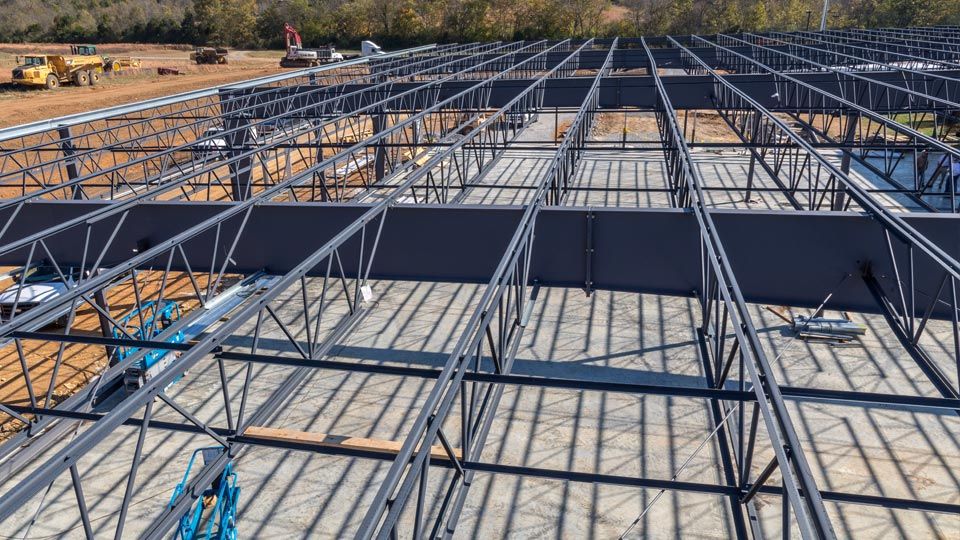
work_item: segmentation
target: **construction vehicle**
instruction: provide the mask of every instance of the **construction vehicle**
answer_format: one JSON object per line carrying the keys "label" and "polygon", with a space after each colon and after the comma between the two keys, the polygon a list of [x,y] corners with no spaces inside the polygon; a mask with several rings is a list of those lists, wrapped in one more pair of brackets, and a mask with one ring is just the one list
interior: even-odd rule
{"label": "construction vehicle", "polygon": [[380,47],[373,42],[368,40],[364,40],[361,44],[361,56],[365,57],[370,56],[376,56],[385,54]]}
{"label": "construction vehicle", "polygon": [[[16,316],[45,302],[52,301],[63,294],[76,285],[80,278],[80,270],[75,268],[60,268],[52,265],[42,264],[16,270],[9,275],[15,283],[0,293],[0,320],[7,322]],[[70,308],[66,307],[60,313],[54,324],[59,327],[65,327],[69,319]]]}
{"label": "construction vehicle", "polygon": [[[119,320],[119,325],[114,327],[112,336],[116,339],[123,339],[131,337],[137,340],[150,340],[158,336],[180,319],[181,313],[179,303],[167,300],[160,304],[154,301],[146,301]],[[124,387],[130,392],[137,390],[147,381],[161,372],[179,357],[179,352],[160,349],[151,349],[136,362],[126,369],[124,376]],[[135,347],[117,347],[116,363],[121,362],[141,349]],[[177,331],[165,340],[170,343],[183,343],[186,337],[182,331]]]}
{"label": "construction vehicle", "polygon": [[140,68],[143,62],[138,58],[127,56],[110,56],[98,55],[95,45],[87,44],[80,45],[71,45],[71,54],[81,56],[100,56],[102,59],[104,71],[118,73],[125,69],[136,68]]}
{"label": "construction vehicle", "polygon": [[[196,158],[202,160],[213,160],[225,158],[230,145],[228,144],[227,135],[222,135],[225,131],[224,127],[220,126],[212,126],[206,130],[200,137],[201,141],[194,144],[191,150]],[[247,144],[253,145],[258,144],[261,140],[261,133],[255,125],[250,125],[247,129],[245,140]],[[266,136],[266,129],[262,135]],[[262,125],[262,129],[268,126]]]}
{"label": "construction vehicle", "polygon": [[61,55],[33,54],[16,58],[17,66],[12,73],[12,82],[19,85],[36,87],[42,86],[52,90],[64,84],[73,84],[77,86],[96,85],[105,72],[118,72],[128,68],[138,68],[142,65],[139,59],[127,56],[113,57],[105,57],[98,54],[95,45],[70,45],[71,55]]}
{"label": "construction vehicle", "polygon": [[12,82],[18,85],[38,87],[42,86],[53,90],[63,84],[73,84],[79,86],[84,86],[98,83],[104,71],[103,59],[95,55],[29,55],[22,57],[17,57],[17,66],[12,72]]}
{"label": "construction vehicle", "polygon": [[[202,493],[199,501],[193,505],[193,508],[181,517],[177,531],[174,537],[179,540],[215,539],[220,540],[236,540],[237,536],[236,518],[240,489],[237,485],[237,476],[233,469],[233,462],[228,462],[221,474]],[[223,446],[196,449],[191,456],[182,480],[175,488],[167,507],[173,508],[180,497],[184,495],[190,479],[190,473],[198,455],[202,457],[205,466],[210,464],[226,451]]]}
{"label": "construction vehicle", "polygon": [[190,55],[190,59],[199,65],[204,64],[228,64],[227,56],[228,52],[227,48],[215,47],[196,47],[195,51]]}
{"label": "construction vehicle", "polygon": [[280,67],[290,67],[301,68],[312,67],[344,60],[344,56],[336,51],[334,47],[330,46],[318,49],[304,49],[302,45],[302,40],[300,35],[296,29],[288,23],[284,23],[284,32],[286,47],[286,55],[280,60]]}

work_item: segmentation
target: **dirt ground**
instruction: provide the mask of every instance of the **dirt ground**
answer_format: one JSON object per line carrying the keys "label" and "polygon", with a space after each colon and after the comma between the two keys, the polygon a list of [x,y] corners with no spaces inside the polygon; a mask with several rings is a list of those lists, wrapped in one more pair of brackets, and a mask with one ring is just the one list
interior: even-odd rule
{"label": "dirt ground", "polygon": [[635,141],[658,140],[658,129],[655,116],[649,112],[632,112],[627,114],[621,113],[601,113],[597,115],[594,131],[595,135],[604,139],[618,139],[624,136],[628,141]]}
{"label": "dirt ground", "polygon": [[[167,95],[288,71],[278,66],[282,51],[252,51],[230,50],[228,65],[197,65],[189,60],[191,48],[180,45],[106,44],[97,46],[100,53],[114,56],[129,55],[142,59],[142,68],[102,79],[96,87],[62,87],[54,91],[18,88],[10,84],[11,71],[16,65],[16,56],[31,53],[69,53],[69,46],[64,44],[0,44],[0,105],[5,113],[0,119],[0,128]],[[180,70],[183,75],[157,75],[157,67],[168,67]]]}
{"label": "dirt ground", "polygon": [[[53,371],[60,348],[54,343],[25,340],[21,342],[38,405],[43,406],[48,392],[50,392],[51,406],[69,397],[104,369],[108,360],[104,347],[84,344],[66,344],[63,348],[63,360],[58,372]],[[0,347],[0,403],[30,406],[29,395],[15,342],[10,342]],[[181,273],[169,276],[164,299],[179,302],[182,316],[199,306],[189,276]],[[111,316],[118,320],[133,310],[136,304],[132,282],[127,280],[111,288],[106,297]],[[84,305],[78,311],[70,333],[89,336],[102,336],[97,312],[92,306]],[[157,299],[162,273],[145,271],[138,274],[141,296],[144,301]],[[0,442],[22,428],[22,423],[4,414],[0,414]],[[202,291],[207,285],[207,274],[196,274],[195,278]],[[232,276],[227,276],[220,289],[230,286],[236,279]],[[50,326],[41,331],[46,332],[62,333],[63,329]],[[11,286],[10,279],[0,282],[0,288]],[[56,380],[51,388],[51,380]]]}
{"label": "dirt ground", "polygon": [[[648,111],[627,113],[602,113],[598,115],[594,134],[600,136],[621,136],[625,131],[627,141],[659,141],[659,132],[655,115]],[[713,111],[696,110],[692,111],[681,110],[676,112],[680,129],[685,130],[685,136],[689,142],[708,143],[737,143],[741,140],[717,112]]]}

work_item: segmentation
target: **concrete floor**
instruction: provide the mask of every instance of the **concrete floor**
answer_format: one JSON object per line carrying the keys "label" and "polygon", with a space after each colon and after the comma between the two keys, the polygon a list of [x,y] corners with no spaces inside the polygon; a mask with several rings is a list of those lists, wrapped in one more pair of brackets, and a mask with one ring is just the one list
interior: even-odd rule
{"label": "concrete floor", "polygon": [[[497,463],[668,479],[711,432],[706,400],[508,386],[482,458]],[[694,299],[596,291],[589,299],[580,290],[550,289],[542,291],[515,363],[515,373],[623,382],[702,386],[702,372],[695,345],[696,303]],[[927,410],[790,401],[790,409],[821,489],[958,503],[956,470],[960,470],[960,418]],[[241,487],[240,532],[250,538],[336,538],[354,530],[387,468],[387,463],[254,447],[241,455],[236,466]],[[622,533],[656,495],[655,491],[478,473],[458,530],[458,537],[614,537]],[[330,358],[356,362],[437,368],[445,362],[481,289],[470,285],[384,282],[373,284],[378,298],[369,316],[335,348]],[[840,348],[793,340],[780,320],[754,305],[759,332],[782,385],[933,395],[878,316],[854,316],[868,326],[868,334],[854,346]],[[380,375],[318,371],[299,387],[271,427],[402,441],[433,382],[419,379]],[[194,449],[214,443],[211,438],[158,432],[148,435],[142,469],[156,472],[137,489],[126,532],[131,536],[162,509]],[[726,538],[731,535],[729,508],[721,497],[667,492],[633,531],[642,537]],[[948,537],[960,527],[960,517],[847,505],[829,505],[840,537],[917,538]],[[81,464],[86,495],[99,534],[112,534],[115,517],[106,513],[117,507],[137,434],[133,428],[119,430]],[[171,397],[200,418],[219,426],[225,423],[216,367],[212,361],[169,389]],[[81,537],[69,483],[65,477],[53,487],[43,513],[28,537]],[[714,438],[681,473],[680,481],[721,482]],[[249,406],[257,406],[292,369],[263,367],[256,370]],[[294,349],[276,327],[264,332],[260,352],[292,355]],[[778,500],[763,496],[759,513],[767,533],[776,534],[780,524]],[[243,366],[228,363],[235,412]],[[299,313],[296,295],[289,296],[280,310],[282,320],[293,320]],[[36,507],[28,507],[4,529],[22,535],[22,523]],[[756,460],[762,464],[772,455],[762,435]],[[155,419],[180,420],[168,407],[159,405]],[[447,473],[437,468],[430,489],[438,490]],[[250,345],[242,331],[229,344]],[[945,359],[948,351],[933,349]]]}
{"label": "concrete floor", "polygon": [[[507,386],[482,456],[483,461],[578,471],[667,479],[690,457],[678,480],[721,483],[719,453],[706,400]],[[599,291],[588,297],[574,289],[543,289],[517,354],[514,373],[620,382],[704,386],[696,339],[699,312],[696,299]],[[791,400],[787,405],[821,489],[960,504],[960,417],[928,409]],[[235,462],[242,494],[238,520],[242,538],[348,538],[360,522],[390,463],[263,448],[248,448]],[[625,531],[658,494],[651,490],[477,473],[455,536],[461,538],[615,538]],[[369,314],[331,350],[330,358],[353,362],[440,368],[448,359],[483,291],[477,285],[375,282]],[[864,337],[843,348],[799,341],[763,306],[751,306],[753,318],[778,381],[783,385],[932,396],[938,395],[890,332],[881,316],[851,314],[868,329]],[[317,371],[295,389],[270,427],[402,441],[434,381],[386,375]],[[214,443],[209,436],[150,431],[125,535],[134,538],[163,509],[193,450]],[[729,538],[733,533],[728,502],[719,496],[670,492],[656,501],[631,534],[639,538]],[[138,431],[123,427],[87,456],[79,466],[97,537],[111,535]],[[960,532],[960,516],[827,503],[840,538],[956,538]],[[610,152],[586,156],[574,185],[633,188],[666,186],[660,152]],[[710,192],[712,205],[723,208],[781,208],[783,201],[768,192],[759,193],[753,203],[745,203],[736,183],[748,161],[743,154],[697,152],[696,159],[707,184],[725,189]],[[205,361],[168,390],[172,398],[205,422],[226,425],[216,362]],[[28,538],[82,538],[67,474],[52,487]],[[511,150],[479,181],[488,185],[534,185],[545,174],[551,151]],[[669,206],[665,194],[609,191],[572,191],[568,205]],[[286,367],[256,366],[247,410],[255,410],[294,370]],[[946,372],[955,378],[948,327],[934,321],[922,341]],[[525,204],[533,190],[477,189],[468,190],[464,203]],[[780,498],[759,496],[759,526],[772,537],[780,534]],[[259,351],[294,356],[294,347],[276,325],[266,325]],[[1,527],[3,537],[23,537],[40,497]],[[285,291],[277,305],[281,319],[292,322],[300,315],[299,290]],[[237,412],[244,365],[226,362],[233,412]],[[544,120],[525,129],[519,140],[546,140],[554,124]],[[254,329],[250,322],[224,345],[248,351]],[[753,474],[773,455],[762,429]],[[437,494],[450,472],[432,468],[428,492]],[[157,404],[155,419],[182,421],[167,405]],[[459,421],[455,407],[447,424],[454,433]],[[312,279],[307,286],[316,293],[321,283]]]}

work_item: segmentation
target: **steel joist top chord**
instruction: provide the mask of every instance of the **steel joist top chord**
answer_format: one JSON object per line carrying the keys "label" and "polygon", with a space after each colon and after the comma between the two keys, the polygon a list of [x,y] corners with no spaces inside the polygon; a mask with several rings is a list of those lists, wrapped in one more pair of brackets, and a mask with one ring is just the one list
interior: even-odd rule
{"label": "steel joist top chord", "polygon": [[[730,537],[762,537],[770,532],[771,511],[783,537],[832,538],[840,533],[835,506],[866,505],[936,514],[960,511],[955,498],[836,492],[795,403],[812,402],[949,416],[960,409],[959,226],[958,222],[952,164],[960,161],[951,119],[958,108],[955,29],[938,29],[897,29],[624,39],[478,43],[432,46],[0,131],[0,184],[11,196],[0,200],[0,259],[18,267],[0,309],[0,337],[26,390],[22,401],[0,399],[0,414],[22,427],[0,445],[0,521],[25,534],[50,506],[77,508],[76,528],[87,535],[166,537],[203,506],[200,500],[264,447],[373,460],[386,464],[347,528],[359,538],[452,537],[470,513],[470,490],[489,473],[657,490],[638,515],[615,521],[624,536],[641,527],[665,491],[716,497]],[[590,472],[488,461],[507,389],[524,387],[701,400],[706,430],[665,473]],[[688,296],[691,325],[688,355],[696,358],[695,383],[645,384],[638,369],[617,366],[617,381],[593,378],[593,363],[566,377],[516,372],[521,360],[553,287],[581,287],[589,299],[615,292]],[[799,340],[829,309],[877,313],[937,395],[799,387],[765,339],[771,327],[752,303],[778,303],[809,309],[810,319],[792,319],[787,334]],[[424,281],[477,284],[432,368],[349,360],[339,353],[346,343],[376,332],[370,321],[389,307],[381,283],[413,276]],[[316,373],[328,371],[416,379],[421,385],[392,441],[282,432],[281,422]],[[144,511],[136,494],[158,474],[148,457],[157,432],[214,447],[156,511]],[[58,376],[72,346],[97,347],[94,379],[58,400]],[[89,470],[126,425],[135,428],[129,443],[118,452],[117,497],[101,497],[97,477]],[[792,247],[744,244],[773,234],[749,223],[823,231],[830,219],[838,224],[819,241],[792,237]],[[24,304],[37,268],[62,287],[51,299]],[[777,256],[804,264],[786,285],[759,273]],[[929,152],[948,164],[941,194],[918,162]],[[713,481],[684,478],[705,448],[713,452]],[[623,164],[652,167],[657,182],[624,184]],[[697,140],[697,121],[701,111],[720,121],[701,129],[723,131],[716,140]],[[158,211],[184,218],[165,228],[135,222]],[[782,202],[762,213],[750,208],[758,192]],[[614,208],[622,198],[657,200],[650,208]],[[125,308],[107,301],[119,286],[134,293]],[[741,168],[718,186],[713,164]],[[85,315],[99,320],[99,337],[77,325]],[[661,313],[658,332],[677,323]],[[757,504],[757,497],[777,497],[778,505]],[[175,303],[183,314],[157,314]],[[62,334],[43,328],[64,320]],[[50,491],[61,480],[69,493]]]}

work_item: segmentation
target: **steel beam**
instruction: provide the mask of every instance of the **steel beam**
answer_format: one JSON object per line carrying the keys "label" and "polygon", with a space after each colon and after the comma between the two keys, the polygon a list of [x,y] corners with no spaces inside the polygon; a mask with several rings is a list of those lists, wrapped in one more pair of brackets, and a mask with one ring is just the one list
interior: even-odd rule
{"label": "steel beam", "polygon": [[[0,323],[0,336],[16,344],[43,342],[60,349],[46,396],[30,387],[29,404],[0,403],[0,413],[28,422],[28,428],[0,447],[0,477],[27,463],[39,465],[0,497],[1,519],[68,472],[85,532],[93,532],[78,462],[122,424],[141,429],[117,512],[121,535],[135,482],[147,474],[139,460],[150,429],[202,434],[226,451],[192,478],[186,491],[145,527],[145,538],[162,538],[227,464],[255,445],[285,447],[244,433],[250,425],[268,425],[315,369],[412,377],[435,383],[398,456],[295,445],[291,449],[394,461],[359,530],[359,537],[391,537],[413,515],[413,536],[452,536],[476,472],[715,494],[729,501],[738,538],[758,531],[754,494],[781,496],[784,536],[797,528],[804,537],[834,536],[822,501],[952,513],[957,505],[818,490],[785,403],[810,400],[944,415],[960,410],[959,391],[921,344],[929,320],[951,323],[960,370],[960,313],[957,299],[960,216],[899,215],[878,202],[879,193],[925,194],[919,184],[867,189],[848,177],[851,158],[873,168],[864,152],[902,153],[871,170],[890,181],[905,153],[932,149],[957,157],[944,129],[957,106],[959,28],[730,36],[576,41],[446,46],[304,72],[62,119],[64,123],[0,130],[0,181],[21,195],[0,202],[0,264],[29,267],[42,261],[85,271],[78,283],[56,299]],[[505,385],[706,399],[719,450],[722,485],[653,479],[509,466],[479,460]],[[511,368],[538,292],[544,286],[694,295],[699,299],[698,349],[704,372],[704,387],[666,387],[518,375]],[[899,340],[945,397],[933,398],[778,386],[745,302],[768,302],[821,309],[828,299],[830,308],[882,313]],[[487,284],[448,362],[440,370],[328,360],[327,353],[363,322],[377,278]],[[587,139],[595,117],[600,112],[654,112],[662,140],[623,153],[664,152],[672,209],[563,208],[571,191],[609,188],[570,187],[583,153],[606,148]],[[220,282],[231,273],[277,274],[270,288],[240,300],[228,320],[217,320],[194,342],[174,345],[155,339],[114,338],[109,330],[120,327],[105,302],[105,289],[119,282],[148,267],[163,276],[158,297],[162,302],[172,273],[186,272],[201,306],[216,300]],[[745,148],[802,212],[724,211],[709,207],[691,147]],[[142,348],[55,408],[50,398],[66,344]],[[206,424],[164,392],[165,385],[204,361],[218,363],[225,425]],[[554,151],[554,158],[536,186],[484,186],[479,182],[509,148]],[[155,349],[183,352],[181,358],[109,411],[92,409],[126,367]],[[576,116],[561,142],[524,140],[508,115],[536,113],[546,107],[575,107]],[[676,110],[717,109],[742,142],[695,145],[684,139]],[[37,328],[65,312],[72,318],[82,304],[97,311],[105,337],[37,332]],[[255,364],[283,365],[294,370],[263,403],[249,404]],[[510,189],[532,201],[523,207],[452,205],[476,189]],[[260,334],[268,322],[283,332],[286,355],[263,351]],[[775,459],[754,465],[754,445],[759,429],[770,435]],[[250,351],[224,349],[225,340],[256,322]],[[897,122],[905,111],[912,121],[931,114],[937,127],[931,136]],[[268,127],[278,120],[300,123],[302,130],[283,126],[266,138],[251,139],[249,126]],[[36,459],[70,427],[88,422],[62,449]],[[449,481],[433,506],[426,486],[434,469]],[[185,421],[155,421],[152,406],[158,397]],[[223,137],[222,155],[194,156],[193,147]],[[224,362],[240,363],[240,394],[224,373]],[[864,141],[861,119],[885,136],[879,141]],[[280,299],[299,314],[293,322],[279,316]],[[845,129],[842,141],[829,133],[833,116]],[[233,201],[196,203],[221,191]],[[314,231],[305,238],[276,233],[299,228]],[[775,470],[783,476],[783,488],[765,484]],[[839,167],[824,152],[844,152]],[[446,460],[424,449],[444,446]],[[771,190],[748,182],[746,193]],[[222,122],[221,135],[201,132]],[[193,275],[207,273],[203,292]],[[719,74],[720,66],[751,73]],[[682,68],[687,76],[661,75]],[[623,73],[646,68],[644,77]],[[827,141],[810,143],[810,132]]]}
{"label": "steel beam", "polygon": [[[779,100],[798,113],[807,112],[811,119],[804,121],[797,113],[792,116],[822,137],[831,142],[837,142],[828,134],[835,119],[848,135],[856,134],[863,140],[871,135],[883,137],[881,152],[899,152],[901,156],[909,150],[906,146],[912,146],[912,152],[916,160],[918,147],[941,152],[950,157],[950,162],[960,161],[960,151],[945,142],[847,100],[841,86],[840,92],[830,92],[803,82],[788,74],[776,71],[772,67],[717,44],[707,41],[718,48],[720,57],[733,59],[736,66],[749,65],[751,70],[763,70],[778,80],[777,88]],[[845,159],[852,157],[891,184],[906,189],[904,185],[893,177],[893,170],[880,170],[852,149],[843,149]],[[921,198],[925,190],[920,188],[919,180],[914,169],[915,183],[913,197],[918,203],[930,210],[934,209]],[[831,113],[827,103],[836,102],[848,108],[853,114],[839,117]],[[903,146],[899,143],[886,143],[887,131],[892,131],[895,139],[898,134],[906,135],[910,143]],[[878,126],[877,131],[860,125],[863,118]],[[816,126],[815,114],[824,120]],[[719,36],[728,40],[743,41],[729,36]],[[908,162],[912,168],[914,162]]]}
{"label": "steel beam", "polygon": [[[252,300],[241,309],[238,314],[201,339],[175,363],[121,403],[106,416],[88,428],[34,474],[0,497],[0,516],[6,518],[18,507],[18,501],[37,491],[50,482],[98,443],[117,426],[155,398],[170,383],[212,351],[224,336],[236,330],[245,321],[256,315],[261,318],[265,310],[269,311],[270,302],[287,287],[300,281],[307,271],[324,261],[328,261],[328,274],[333,258],[341,259],[338,248],[348,240],[357,236],[366,238],[367,228],[375,229],[371,247],[366,247],[362,239],[358,255],[361,268],[355,279],[356,290],[346,296],[351,315],[345,321],[352,319],[357,312],[361,284],[367,278],[387,209],[395,203],[396,199],[447,157],[444,153],[434,157],[422,167],[411,173],[397,190],[368,211],[359,219],[343,229],[336,237],[299,264],[296,269],[278,279],[277,283],[262,295]],[[163,535],[167,529],[188,506],[185,499],[178,499],[173,506],[174,510],[164,513],[148,530],[148,537]],[[127,263],[123,268],[114,268],[84,282],[64,295],[75,297],[104,284],[99,282],[123,273],[132,267]],[[545,65],[535,55],[490,79],[482,80],[470,91],[481,95],[491,80],[506,76],[510,71],[526,65]],[[453,103],[453,98],[435,104],[380,134],[374,135],[374,143],[386,133],[417,121],[432,110]],[[170,252],[187,237],[182,234],[167,245],[149,249],[137,257],[150,258],[164,251]],[[472,130],[460,143],[465,143],[474,135],[491,127],[504,114],[500,111]],[[566,66],[558,65],[549,70],[545,77],[555,73],[566,75],[572,72]],[[4,331],[11,331],[30,315],[29,311],[24,317],[0,327]],[[199,474],[202,480],[215,473],[214,466],[208,466]],[[238,204],[238,208],[258,201],[261,195]],[[280,185],[264,193],[268,196],[285,186]],[[543,53],[567,45],[563,42],[543,51]],[[304,297],[304,310],[308,309],[308,301]],[[457,148],[452,147],[445,153],[449,154]],[[42,313],[44,305],[35,310]],[[308,330],[311,325],[307,316]]]}
{"label": "steel beam", "polygon": [[[851,212],[807,212],[712,209],[712,217],[748,302],[816,307],[826,291],[844,274],[858,274],[868,263],[889,295],[897,295],[883,224],[869,216]],[[696,219],[688,210],[672,209],[557,207],[544,207],[536,225],[539,249],[532,255],[531,274],[545,287],[582,287],[585,279],[586,216],[592,213],[592,280],[594,289],[685,295],[698,286],[699,272]],[[391,210],[391,226],[382,233],[377,264],[371,271],[372,278],[439,282],[486,283],[524,212],[520,206],[432,205],[399,205]],[[286,273],[310,253],[376,205],[369,203],[262,203],[252,215],[234,253],[231,269],[239,273]],[[190,205],[174,202],[150,202],[136,206],[100,263],[107,268],[125,263],[138,244],[155,245],[167,237],[204,222],[237,203]],[[951,258],[960,258],[960,216],[945,214],[903,214],[904,222],[944,250]],[[65,221],[106,202],[63,203],[53,202],[34,203],[18,235],[45,228],[50,222]],[[220,270],[208,255],[217,235],[210,230],[181,246],[192,271],[203,273]],[[837,293],[831,302],[840,310],[879,312],[872,296],[864,287],[850,285]],[[919,295],[932,295],[944,272],[933,260],[917,258],[914,268]],[[84,247],[68,241],[51,241],[46,245],[57,260],[68,266],[80,266]],[[163,255],[138,261],[133,268],[144,270],[168,263]],[[314,230],[310,238],[278,237],[274,230]],[[17,253],[0,256],[0,266],[15,266],[24,262]],[[946,304],[936,304],[931,317],[946,320],[951,314]],[[188,271],[183,257],[171,261],[171,271]],[[766,258],[753,257],[758,243],[765,246]],[[345,273],[355,273],[355,262],[343,261]],[[326,269],[310,269],[308,275],[322,278]],[[233,235],[237,225],[222,228],[221,235]],[[657,235],[635,235],[635,230],[657,230]],[[429,238],[433,241],[410,243],[409,238]],[[922,318],[924,306],[918,304],[917,312]]]}

